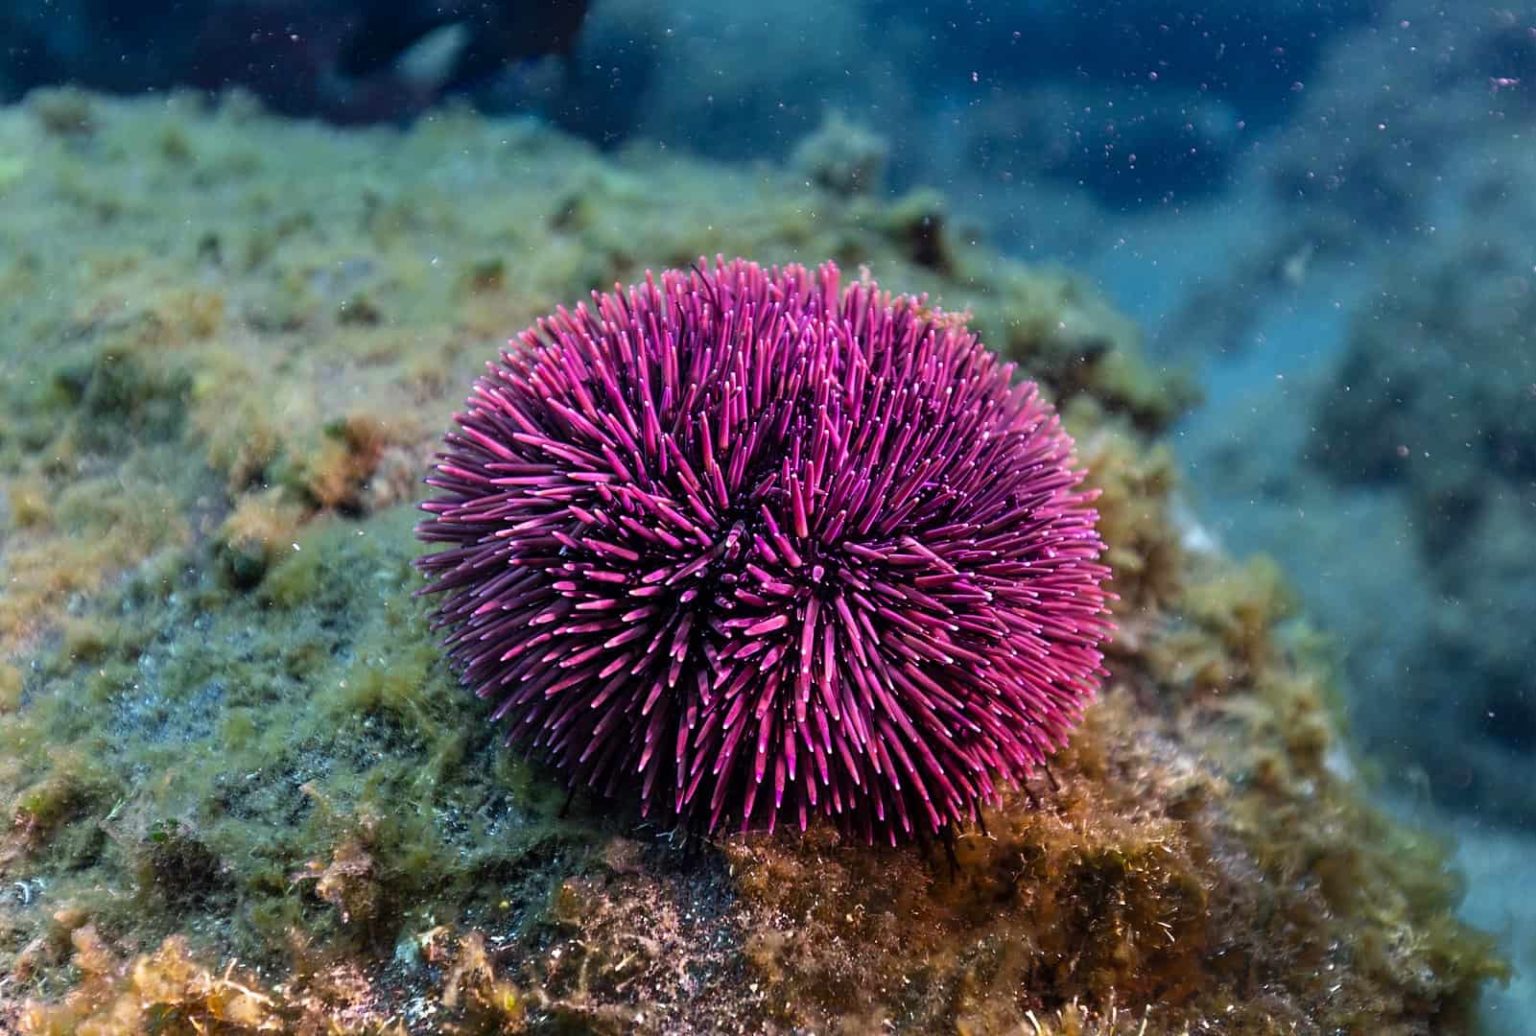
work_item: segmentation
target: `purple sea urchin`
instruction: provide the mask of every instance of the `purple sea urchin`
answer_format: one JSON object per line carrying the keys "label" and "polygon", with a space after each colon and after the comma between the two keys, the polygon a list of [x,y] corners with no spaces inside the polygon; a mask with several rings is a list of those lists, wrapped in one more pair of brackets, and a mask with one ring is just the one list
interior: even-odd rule
{"label": "purple sea urchin", "polygon": [[712,267],[670,272],[538,321],[481,376],[436,462],[420,538],[450,547],[422,558],[452,661],[517,743],[563,770],[567,780],[706,827],[805,824],[818,812],[863,838],[921,835],[967,819],[1060,747],[1098,686],[1102,642],[1110,630],[1095,513],[1072,462],[1072,443],[1032,382],[1020,381],[955,317],[863,282],[841,290],[837,267],[771,269],[720,260]]}

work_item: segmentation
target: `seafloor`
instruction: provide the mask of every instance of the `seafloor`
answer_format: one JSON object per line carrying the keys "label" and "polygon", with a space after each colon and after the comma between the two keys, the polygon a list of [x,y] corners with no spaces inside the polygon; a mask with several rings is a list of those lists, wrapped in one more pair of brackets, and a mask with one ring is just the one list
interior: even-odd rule
{"label": "seafloor", "polygon": [[[1480,986],[1504,972],[1485,939],[1454,919],[1460,891],[1444,846],[1370,807],[1335,718],[1326,638],[1297,617],[1274,565],[1225,559],[1178,504],[1177,466],[1163,432],[1191,400],[1184,384],[1139,360],[1136,330],[1069,274],[1017,265],[953,228],[937,196],[878,202],[837,169],[724,168],[641,150],[608,157],[534,123],[445,113],[409,131],[342,132],[270,119],[244,98],[117,101],[53,91],[0,113],[0,796],[0,1031],[43,1033],[467,1032],[1448,1033],[1470,1030]],[[591,800],[563,809],[557,784],[506,754],[431,642],[414,572],[413,501],[435,441],[484,360],[533,317],[594,288],[715,253],[869,267],[884,285],[971,310],[988,343],[1020,361],[1063,407],[1101,500],[1121,624],[1103,697],[1053,768],[959,841],[956,867],[939,850],[845,845],[830,833],[692,841]]]}

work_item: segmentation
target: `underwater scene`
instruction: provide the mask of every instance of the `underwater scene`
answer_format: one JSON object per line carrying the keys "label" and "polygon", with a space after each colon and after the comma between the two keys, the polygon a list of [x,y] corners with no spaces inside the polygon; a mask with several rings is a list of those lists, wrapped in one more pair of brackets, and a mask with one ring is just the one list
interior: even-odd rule
{"label": "underwater scene", "polygon": [[867,1034],[1058,1036],[1536,1034],[1536,7],[1450,0],[779,0],[9,0],[0,9],[0,1035]]}

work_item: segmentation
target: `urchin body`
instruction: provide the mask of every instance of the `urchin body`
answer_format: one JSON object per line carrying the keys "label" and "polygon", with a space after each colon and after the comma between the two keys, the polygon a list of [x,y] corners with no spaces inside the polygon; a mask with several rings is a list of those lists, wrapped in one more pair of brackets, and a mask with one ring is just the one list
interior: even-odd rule
{"label": "urchin body", "polygon": [[1072,443],[1030,381],[1020,381],[954,317],[863,282],[842,289],[836,267],[766,269],[741,261],[671,273],[539,321],[480,377],[434,468],[421,538],[449,546],[422,559],[451,658],[474,693],[493,701],[509,740],[555,765],[570,782],[706,828],[805,825],[818,813],[864,839],[919,836],[969,819],[1061,746],[1097,688],[1108,622],[1096,516],[1072,459]]}

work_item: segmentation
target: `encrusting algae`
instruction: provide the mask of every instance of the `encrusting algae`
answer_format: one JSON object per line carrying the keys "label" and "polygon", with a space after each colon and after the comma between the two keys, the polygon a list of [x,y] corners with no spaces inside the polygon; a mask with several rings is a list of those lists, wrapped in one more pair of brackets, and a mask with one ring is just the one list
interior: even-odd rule
{"label": "encrusting algae", "polygon": [[[1133,329],[1070,275],[1024,268],[964,239],[930,194],[893,202],[636,150],[607,157],[535,124],[445,112],[411,129],[344,133],[268,119],[237,94],[209,108],[191,97],[125,102],[45,93],[0,114],[0,155],[28,156],[0,190],[0,569],[0,804],[0,1030],[56,1034],[484,1032],[1429,1033],[1468,1031],[1479,985],[1503,971],[1484,938],[1459,925],[1444,849],[1369,807],[1338,730],[1324,657],[1271,567],[1235,565],[1210,549],[1176,505],[1175,464],[1159,434],[1190,400],[1183,385],[1139,360]],[[1096,487],[1118,602],[1107,684],[1065,752],[954,845],[875,850],[829,832],[697,842],[578,797],[506,751],[443,661],[415,591],[414,502],[435,441],[483,360],[534,317],[597,288],[718,253],[869,268],[886,284],[974,314],[973,327],[1055,397]]]}

